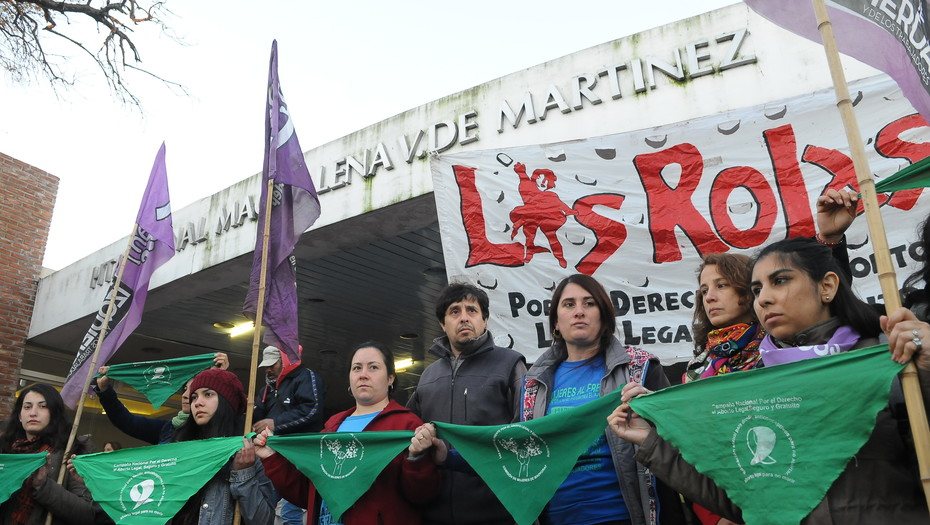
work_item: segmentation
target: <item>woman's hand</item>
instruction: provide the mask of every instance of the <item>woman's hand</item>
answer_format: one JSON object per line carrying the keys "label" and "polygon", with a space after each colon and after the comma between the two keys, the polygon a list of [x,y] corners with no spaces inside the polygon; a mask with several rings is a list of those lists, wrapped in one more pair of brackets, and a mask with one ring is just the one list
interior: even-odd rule
{"label": "woman's hand", "polygon": [[214,366],[223,370],[227,370],[229,367],[229,360],[227,354],[222,352],[216,352],[214,355]]}
{"label": "woman's hand", "polygon": [[241,470],[253,466],[256,459],[256,448],[248,438],[243,437],[243,447],[238,451],[234,457],[233,466],[233,470]]}
{"label": "woman's hand", "polygon": [[415,430],[415,434],[411,440],[411,444],[408,448],[408,452],[414,456],[420,455],[429,449],[433,447],[433,461],[437,464],[441,464],[445,462],[448,456],[448,448],[444,441],[438,439],[435,427],[432,423],[427,423],[420,426]]}
{"label": "woman's hand", "polygon": [[627,441],[636,445],[641,445],[645,440],[653,431],[651,426],[643,419],[632,410],[628,403],[622,403],[607,418],[608,427],[619,437]]}
{"label": "woman's hand", "polygon": [[110,380],[106,375],[108,371],[109,367],[107,366],[101,366],[98,370],[99,375],[96,379],[97,387],[99,391],[103,391],[108,389]]}
{"label": "woman's hand", "polygon": [[32,486],[36,489],[40,489],[45,482],[48,476],[48,465],[43,465],[34,472],[31,477]]}
{"label": "woman's hand", "polygon": [[628,403],[633,399],[652,392],[639,383],[629,382],[621,389],[621,403],[607,419],[608,425],[614,433],[626,441],[639,445],[645,440],[652,431],[652,427],[632,410]]}
{"label": "woman's hand", "polygon": [[930,346],[930,324],[917,320],[915,314],[906,308],[900,307],[889,315],[880,317],[881,328],[888,338],[888,345],[894,361],[904,364],[914,358],[917,366],[924,370],[930,370],[930,350],[926,347]]}
{"label": "woman's hand", "polygon": [[258,458],[264,459],[276,453],[273,449],[267,446],[267,438],[273,435],[273,432],[267,428],[261,432],[254,436],[251,444],[254,445],[254,453]]}
{"label": "woman's hand", "polygon": [[625,384],[621,391],[621,403],[627,403],[639,396],[652,393],[653,392],[647,389],[639,383],[630,382]]}
{"label": "woman's hand", "polygon": [[828,243],[839,243],[845,232],[849,228],[856,216],[858,201],[858,196],[854,193],[846,190],[838,191],[834,189],[828,189],[816,200],[816,211],[817,229],[820,235],[821,240]]}

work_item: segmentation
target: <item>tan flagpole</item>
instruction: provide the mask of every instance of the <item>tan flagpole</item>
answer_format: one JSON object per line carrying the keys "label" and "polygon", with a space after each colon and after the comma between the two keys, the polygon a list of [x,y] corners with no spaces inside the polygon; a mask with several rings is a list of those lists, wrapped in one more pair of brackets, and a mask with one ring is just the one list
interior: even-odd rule
{"label": "tan flagpole", "polygon": [[265,189],[266,197],[264,204],[264,216],[261,265],[255,322],[253,337],[251,360],[244,432],[248,434],[251,430],[254,406],[254,401],[262,325],[265,297],[267,273],[267,265],[269,244],[273,186],[275,181],[269,178]]}
{"label": "tan flagpole", "polygon": [[[880,214],[874,182],[853,108],[832,28],[824,0],[812,0],[814,10],[826,53],[837,98],[837,103],[846,133],[863,202],[870,236],[873,246],[878,274],[886,310],[889,314],[901,306],[896,276],[889,249],[883,221]],[[902,386],[918,459],[920,476],[928,506],[930,509],[930,431],[914,363],[910,361],[902,374]]]}
{"label": "tan flagpole", "polygon": [[[258,365],[258,356],[260,347],[267,274],[267,266],[270,232],[270,227],[272,204],[272,194],[274,187],[274,180],[269,177],[265,190],[266,198],[264,203],[264,221],[262,235],[262,253],[256,313],[255,317],[251,358],[244,433],[247,434],[251,431],[254,406],[255,390]],[[240,510],[237,502],[235,510],[233,524],[240,525]]]}
{"label": "tan flagpole", "polygon": [[[121,283],[129,253],[139,225],[135,223],[127,245],[120,261],[118,270],[109,299],[105,315],[96,344],[87,372],[76,409],[73,423],[66,446],[63,452],[62,461],[57,479],[59,486],[63,483],[66,472],[66,466],[69,458],[68,454],[74,443],[83,411],[88,389],[96,371],[100,349],[105,339],[107,331],[113,312],[120,283]],[[48,512],[45,525],[51,525],[53,517],[52,513]]]}

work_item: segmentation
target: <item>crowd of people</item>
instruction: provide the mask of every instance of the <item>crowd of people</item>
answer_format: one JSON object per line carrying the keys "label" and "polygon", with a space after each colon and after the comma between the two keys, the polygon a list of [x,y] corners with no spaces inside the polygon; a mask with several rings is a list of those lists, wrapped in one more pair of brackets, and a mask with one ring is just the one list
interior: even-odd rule
{"label": "crowd of people", "polygon": [[[498,425],[556,414],[624,388],[602,434],[585,451],[538,518],[542,525],[742,524],[742,512],[712,480],[699,472],[628,405],[632,398],[670,386],[666,370],[647,349],[625,346],[616,336],[616,313],[606,289],[592,276],[574,274],[561,281],[553,291],[548,321],[553,345],[528,367],[521,353],[497,346],[486,325],[490,314],[489,298],[478,286],[451,283],[437,299],[436,317],[444,333],[429,350],[436,360],[426,368],[405,407],[392,398],[397,378],[391,349],[373,340],[350,349],[348,384],[356,404],[324,421],[322,406],[325,390],[319,375],[285,359],[271,346],[262,353],[266,384],[257,398],[253,439],[243,438],[242,448],[183,507],[169,524],[230,525],[236,508],[246,525],[281,522],[318,525],[419,524],[510,524],[514,521],[494,494],[452,445],[441,439],[432,421],[470,425]],[[905,308],[883,313],[854,295],[843,233],[856,217],[856,195],[829,189],[817,202],[818,236],[780,240],[764,247],[753,257],[725,253],[706,255],[697,270],[697,289],[693,322],[694,355],[681,380],[687,382],[810,358],[811,347],[828,343],[846,352],[888,341],[891,359],[902,363],[915,360],[926,406],[930,407],[930,318],[930,261],[905,285]],[[883,523],[930,523],[900,386],[896,380],[887,407],[879,413],[872,435],[803,523],[812,524]],[[50,512],[56,523],[110,523],[75,471],[69,468],[63,484],[55,483],[63,456],[87,451],[84,438],[65,451],[71,425],[59,393],[49,385],[37,384],[22,390],[0,439],[0,453],[15,454],[48,451],[48,459],[0,509],[0,525],[39,525]],[[305,432],[356,432],[412,430],[410,445],[387,465],[364,495],[336,521],[310,479],[269,444],[269,436]],[[229,371],[226,355],[216,354],[215,367],[197,374],[184,388],[181,411],[169,421],[132,416],[120,402],[102,367],[94,389],[115,427],[136,439],[155,444],[242,435],[247,400],[240,380]],[[930,219],[920,242],[930,246]]]}

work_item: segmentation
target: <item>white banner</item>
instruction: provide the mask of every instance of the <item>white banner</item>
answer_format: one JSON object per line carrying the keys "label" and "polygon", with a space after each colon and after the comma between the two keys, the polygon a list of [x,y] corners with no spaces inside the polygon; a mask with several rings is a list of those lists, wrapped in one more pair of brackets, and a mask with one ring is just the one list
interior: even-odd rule
{"label": "white banner", "polygon": [[[552,343],[547,318],[552,291],[560,279],[577,272],[595,276],[609,292],[617,310],[617,336],[627,344],[640,346],[658,355],[665,364],[689,359],[693,351],[690,329],[700,255],[727,251],[754,254],[760,246],[786,237],[814,235],[814,201],[827,187],[858,189],[832,89],[807,96],[645,130],[555,144],[509,148],[434,157],[431,165],[446,267],[450,281],[469,281],[488,291],[491,307],[489,327],[499,345],[514,347],[532,361]],[[853,83],[851,90],[873,172],[881,179],[930,154],[930,129],[886,76]],[[917,268],[921,254],[915,244],[917,225],[927,216],[927,200],[919,189],[879,197],[900,282]],[[847,235],[857,293],[869,302],[882,301],[865,220],[859,217]]]}

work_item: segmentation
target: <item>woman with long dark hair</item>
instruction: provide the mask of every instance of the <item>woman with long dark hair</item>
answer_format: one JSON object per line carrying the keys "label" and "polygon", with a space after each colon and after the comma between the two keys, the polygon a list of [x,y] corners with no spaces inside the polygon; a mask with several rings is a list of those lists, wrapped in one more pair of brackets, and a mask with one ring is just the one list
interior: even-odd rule
{"label": "woman with long dark hair", "polygon": [[[870,306],[856,297],[827,247],[811,239],[789,239],[771,244],[762,250],[754,262],[751,282],[755,312],[768,334],[760,347],[765,366],[772,366],[804,359],[813,359],[825,354],[849,351],[877,344],[880,331],[878,315]],[[921,491],[900,388],[896,381],[887,407],[879,413],[871,436],[831,487],[821,502],[803,522],[807,524],[836,523],[926,523],[928,511]],[[623,403],[608,419],[610,427],[617,435],[641,445],[636,457],[658,477],[697,502],[734,521],[741,521],[741,512],[715,484],[683,460],[677,450],[659,437],[651,426],[632,412],[627,403],[633,397],[631,387],[622,393]],[[926,376],[928,366],[917,361]]]}
{"label": "woman with long dark hair", "polygon": [[[94,523],[95,513],[90,493],[79,476],[69,472],[61,486],[56,482],[72,425],[65,413],[65,405],[59,393],[49,385],[40,383],[24,388],[17,398],[0,439],[0,453],[11,454],[49,452],[46,464],[24,481],[23,487],[0,506],[0,525],[44,525],[48,512],[52,513],[56,524],[81,524]],[[86,437],[81,436],[74,444],[70,452],[76,454],[84,452],[88,449]]]}
{"label": "woman with long dark hair", "polygon": [[[388,348],[378,342],[366,342],[355,347],[352,352],[349,375],[349,389],[356,402],[356,406],[332,416],[324,426],[323,432],[349,432],[403,430],[417,431],[407,451],[392,460],[376,479],[366,493],[342,515],[341,522],[346,525],[382,524],[387,525],[416,525],[422,522],[418,506],[428,503],[438,494],[441,479],[433,461],[426,457],[432,445],[418,416],[389,397],[396,379],[393,354]],[[285,499],[307,509],[307,524],[312,525],[326,525],[334,523],[326,502],[321,500],[310,480],[291,463],[266,445],[270,430],[266,429],[254,438],[257,455],[262,458],[269,477]]]}
{"label": "woman with long dark hair", "polygon": [[[228,525],[233,522],[234,510],[237,504],[243,521],[246,525],[264,525],[273,521],[277,498],[260,462],[255,456],[254,448],[249,440],[243,439],[244,447],[187,502],[171,521],[171,525]],[[219,437],[241,436],[244,426],[245,396],[241,382],[234,374],[225,370],[214,368],[199,373],[190,384],[190,399],[191,415],[177,431],[174,439],[178,442]]]}

